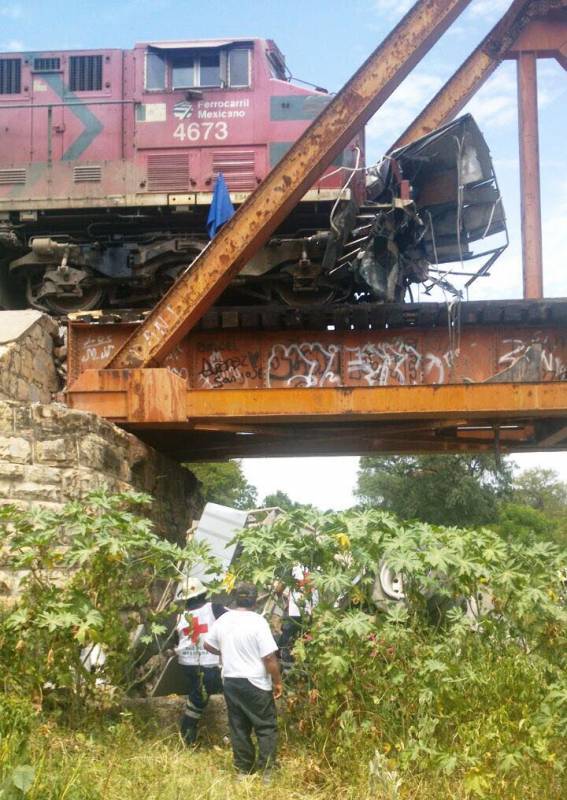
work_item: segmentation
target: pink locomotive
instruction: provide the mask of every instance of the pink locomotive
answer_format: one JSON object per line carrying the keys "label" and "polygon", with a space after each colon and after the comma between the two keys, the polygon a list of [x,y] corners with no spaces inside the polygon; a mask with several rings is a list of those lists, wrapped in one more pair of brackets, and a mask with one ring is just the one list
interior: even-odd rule
{"label": "pink locomotive", "polygon": [[[222,174],[235,206],[248,196],[330,99],[325,90],[297,86],[290,80],[283,55],[273,41],[245,38],[137,44],[132,50],[66,51],[0,54],[0,306],[28,304],[60,314],[100,307],[151,306],[207,242],[206,221],[217,176]],[[280,302],[290,305],[401,299],[408,284],[425,277],[432,243],[414,201],[399,169],[378,175],[373,200],[401,198],[416,211],[391,217],[386,237],[375,223],[376,210],[360,207],[365,201],[364,145],[362,132],[310,191],[263,251],[245,268],[221,301],[231,305]],[[400,223],[405,227],[405,241],[424,242],[402,265],[381,264],[379,237],[390,260]],[[361,241],[373,244],[365,273]],[[483,181],[492,180],[491,166],[484,165]],[[477,136],[472,122],[468,135]]]}

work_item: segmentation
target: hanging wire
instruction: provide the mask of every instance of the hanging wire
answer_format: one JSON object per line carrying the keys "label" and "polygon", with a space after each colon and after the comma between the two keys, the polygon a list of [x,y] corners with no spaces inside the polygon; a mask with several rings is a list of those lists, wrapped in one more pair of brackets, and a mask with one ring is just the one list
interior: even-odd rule
{"label": "hanging wire", "polygon": [[361,149],[359,146],[355,146],[356,156],[355,164],[354,168],[351,168],[349,177],[340,190],[330,214],[330,225],[337,236],[340,236],[340,232],[334,222],[334,217],[337,208],[345,193],[352,181],[356,172],[359,170],[359,165],[361,157]]}

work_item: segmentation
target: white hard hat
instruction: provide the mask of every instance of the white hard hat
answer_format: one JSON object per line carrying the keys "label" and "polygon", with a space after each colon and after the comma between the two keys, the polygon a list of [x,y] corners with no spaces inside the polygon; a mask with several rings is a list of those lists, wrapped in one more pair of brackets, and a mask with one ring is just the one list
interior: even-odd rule
{"label": "white hard hat", "polygon": [[178,585],[175,597],[175,601],[186,601],[203,594],[207,594],[207,588],[196,578],[192,578],[188,577],[181,581]]}

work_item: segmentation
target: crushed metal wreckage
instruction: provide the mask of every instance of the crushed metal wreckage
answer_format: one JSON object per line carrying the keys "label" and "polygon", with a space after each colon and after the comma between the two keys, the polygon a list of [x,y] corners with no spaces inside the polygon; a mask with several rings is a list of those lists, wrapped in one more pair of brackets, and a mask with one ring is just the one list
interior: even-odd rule
{"label": "crushed metal wreckage", "polygon": [[[449,280],[452,276],[467,277],[466,286],[487,272],[508,243],[504,210],[488,147],[473,117],[467,114],[385,157],[376,165],[367,169],[367,200],[360,208],[353,198],[336,204],[330,219],[330,230],[316,232],[302,239],[274,239],[247,265],[233,282],[232,288],[266,290],[269,284],[286,304],[303,306],[330,303],[402,302],[411,284],[424,284],[428,292],[436,284],[456,295],[460,292]],[[480,268],[468,269],[464,263],[481,258]],[[234,294],[229,290],[227,300]]]}

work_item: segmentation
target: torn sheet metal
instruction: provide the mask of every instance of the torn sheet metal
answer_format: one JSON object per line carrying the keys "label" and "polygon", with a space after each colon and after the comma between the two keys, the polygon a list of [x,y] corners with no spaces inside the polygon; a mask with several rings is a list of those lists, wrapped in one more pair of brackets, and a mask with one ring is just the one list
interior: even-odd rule
{"label": "torn sheet metal", "polygon": [[207,503],[193,537],[196,542],[204,542],[209,545],[212,555],[219,559],[222,565],[220,573],[214,574],[207,573],[203,565],[196,565],[191,572],[191,577],[197,578],[205,583],[217,578],[227,570],[232,560],[236,548],[236,544],[229,544],[234,537],[235,533],[245,527],[248,516],[248,511],[239,510],[227,507],[214,503]]}
{"label": "torn sheet metal", "polygon": [[[394,234],[382,249],[386,251],[392,264],[381,280],[392,280],[392,272],[403,266],[408,282],[420,282],[429,271],[429,282],[439,282],[435,274],[450,275],[456,269],[462,272],[464,263],[477,258],[483,258],[482,266],[472,271],[469,277],[473,279],[485,273],[508,244],[504,209],[488,146],[473,117],[467,114],[408,145],[395,151],[382,162],[375,182],[370,188],[370,194],[376,202],[384,202],[392,195],[393,187],[406,180],[412,203],[403,208],[408,217],[404,225],[398,225]],[[368,252],[376,254],[375,276],[384,273],[384,264],[376,249],[380,242],[375,240]],[[369,283],[372,270],[360,268],[361,277]],[[394,266],[392,241],[400,256]],[[439,270],[439,265],[454,264],[457,268],[445,267]]]}

